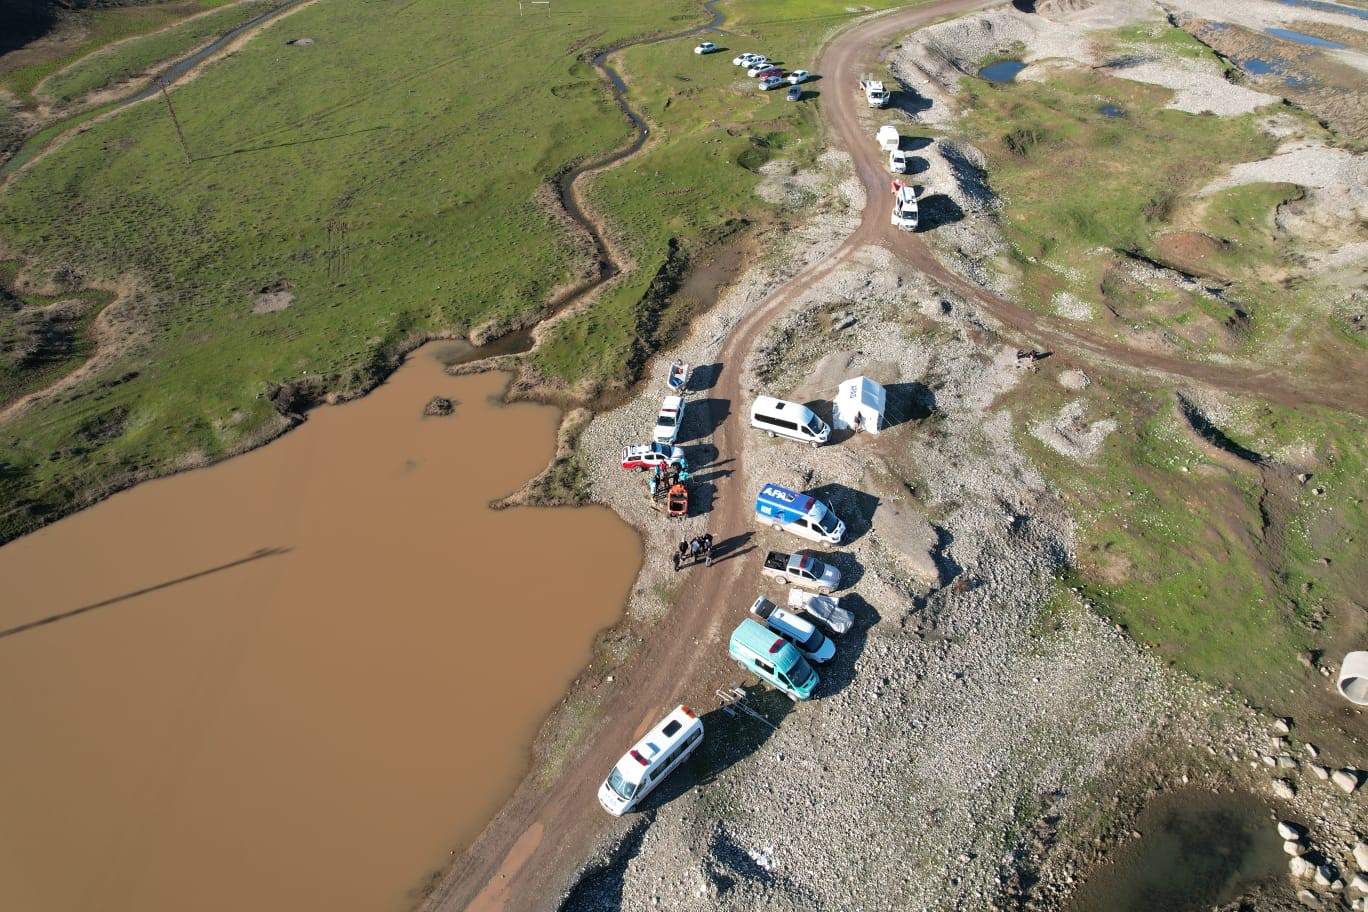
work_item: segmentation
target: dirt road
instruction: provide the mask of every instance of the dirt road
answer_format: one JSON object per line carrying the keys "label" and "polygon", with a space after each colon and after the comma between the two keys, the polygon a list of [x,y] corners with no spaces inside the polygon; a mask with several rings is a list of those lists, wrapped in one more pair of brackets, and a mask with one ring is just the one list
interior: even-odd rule
{"label": "dirt road", "polygon": [[[632,662],[614,673],[616,678],[600,719],[557,779],[546,784],[531,775],[432,893],[425,909],[441,912],[548,909],[554,905],[602,832],[615,825],[597,806],[596,788],[628,743],[679,701],[700,701],[713,692],[708,670],[723,644],[715,607],[727,602],[748,563],[728,560],[705,572],[690,572],[674,608]],[[843,265],[855,251],[868,244],[882,244],[1022,334],[1022,343],[1158,373],[1290,404],[1320,402],[1368,414],[1367,384],[1299,377],[1298,387],[1262,372],[1177,360],[1128,348],[1122,343],[1064,329],[1059,321],[1029,311],[971,285],[939,264],[921,239],[890,227],[886,211],[888,176],[859,116],[864,109],[857,79],[889,40],[921,25],[997,4],[980,0],[946,0],[868,20],[837,37],[824,52],[817,70],[824,75],[823,106],[836,144],[849,150],[871,202],[859,227],[828,258],[796,275],[735,327],[718,358],[724,368],[710,399],[719,408],[740,400],[740,368],[768,325],[801,293]],[[730,476],[719,478],[710,528],[724,538],[750,526],[739,421],[715,421],[714,443],[723,459],[733,459]]]}

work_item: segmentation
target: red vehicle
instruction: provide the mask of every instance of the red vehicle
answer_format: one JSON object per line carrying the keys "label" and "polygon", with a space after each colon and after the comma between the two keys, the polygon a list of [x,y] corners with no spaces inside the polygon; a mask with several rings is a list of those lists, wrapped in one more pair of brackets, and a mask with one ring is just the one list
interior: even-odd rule
{"label": "red vehicle", "polygon": [[754,77],[762,80],[771,77],[783,77],[783,69],[777,66],[772,66],[754,73]]}
{"label": "red vehicle", "polygon": [[658,467],[663,469],[671,463],[683,465],[685,461],[683,448],[654,443],[632,445],[624,448],[622,454],[621,465],[625,469],[644,471]]}

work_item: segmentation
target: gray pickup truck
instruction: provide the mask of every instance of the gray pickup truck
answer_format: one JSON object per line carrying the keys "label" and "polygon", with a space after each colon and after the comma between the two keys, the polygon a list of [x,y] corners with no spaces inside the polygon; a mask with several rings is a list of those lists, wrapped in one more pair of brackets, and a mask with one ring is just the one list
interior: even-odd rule
{"label": "gray pickup truck", "polygon": [[791,554],[776,552],[769,552],[761,571],[763,575],[775,578],[785,584],[792,584],[806,588],[829,593],[840,587],[841,574],[838,569],[821,561],[809,554],[802,552]]}

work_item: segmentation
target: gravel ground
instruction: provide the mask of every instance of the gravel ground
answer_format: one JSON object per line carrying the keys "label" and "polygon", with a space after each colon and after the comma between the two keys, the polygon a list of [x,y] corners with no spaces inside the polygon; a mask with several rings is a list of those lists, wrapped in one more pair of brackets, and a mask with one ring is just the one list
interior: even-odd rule
{"label": "gravel ground", "polygon": [[[819,493],[850,526],[846,544],[829,555],[850,584],[840,595],[857,616],[812,703],[794,705],[775,693],[751,688],[748,702],[778,724],[773,732],[756,720],[709,712],[704,750],[625,831],[604,844],[560,907],[568,912],[604,909],[1059,909],[1091,863],[1131,837],[1123,824],[1156,790],[1185,787],[1269,790],[1287,813],[1309,824],[1302,846],[1335,869],[1324,886],[1300,877],[1322,908],[1349,908],[1354,843],[1368,837],[1354,815],[1355,800],[1329,782],[1334,764],[1272,727],[1274,721],[1171,672],[1106,623],[1057,579],[1074,551],[1074,528],[1067,511],[1017,446],[1014,414],[998,402],[1026,376],[981,313],[898,263],[883,248],[868,247],[808,291],[770,330],[743,369],[742,390],[816,402],[845,377],[866,374],[889,386],[891,428],[814,449],[753,434],[745,437],[745,490],[770,480]],[[826,177],[769,165],[764,198],[821,213],[804,227],[769,237],[769,252],[699,320],[689,340],[656,365],[659,378],[628,404],[594,419],[580,439],[594,499],[611,506],[644,533],[648,554],[668,554],[675,540],[705,531],[704,516],[667,526],[648,506],[643,478],[616,468],[619,448],[648,438],[669,360],[677,357],[710,371],[730,327],[802,265],[822,259],[853,227],[862,196],[845,162],[829,157]],[[1081,39],[1060,21],[1115,25],[1155,13],[1150,3],[1115,2],[1067,13],[1022,39],[1006,25],[1017,14],[1005,9],[941,26],[935,43],[902,46],[892,65],[932,98],[953,88],[945,62],[970,61],[1020,39],[1038,55],[1077,51]],[[980,180],[981,156],[966,144],[940,141],[927,148],[928,184],[987,221],[997,205]],[[1078,402],[1033,432],[1083,463],[1096,457],[1113,427],[1086,418]],[[629,618],[648,621],[663,612],[673,574],[667,562],[648,559],[630,600]],[[984,264],[997,248],[993,232],[966,218],[951,243],[970,263]],[[686,420],[682,442],[696,463],[714,459],[709,431]],[[1258,908],[1293,908],[1292,889],[1274,885]],[[791,550],[801,543],[781,533],[761,529],[754,544]],[[1076,369],[1058,377],[1071,390],[1089,383]],[[731,420],[745,420],[743,403],[731,403]]]}

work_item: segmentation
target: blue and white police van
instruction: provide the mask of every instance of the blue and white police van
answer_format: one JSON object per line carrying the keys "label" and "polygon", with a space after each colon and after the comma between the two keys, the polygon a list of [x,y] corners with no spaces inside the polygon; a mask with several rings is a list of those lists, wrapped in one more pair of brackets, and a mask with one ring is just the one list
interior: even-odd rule
{"label": "blue and white police van", "polygon": [[757,521],[782,529],[811,540],[831,544],[839,544],[845,533],[845,524],[825,504],[806,494],[801,494],[773,484],[764,484],[761,488],[756,500],[755,511]]}

